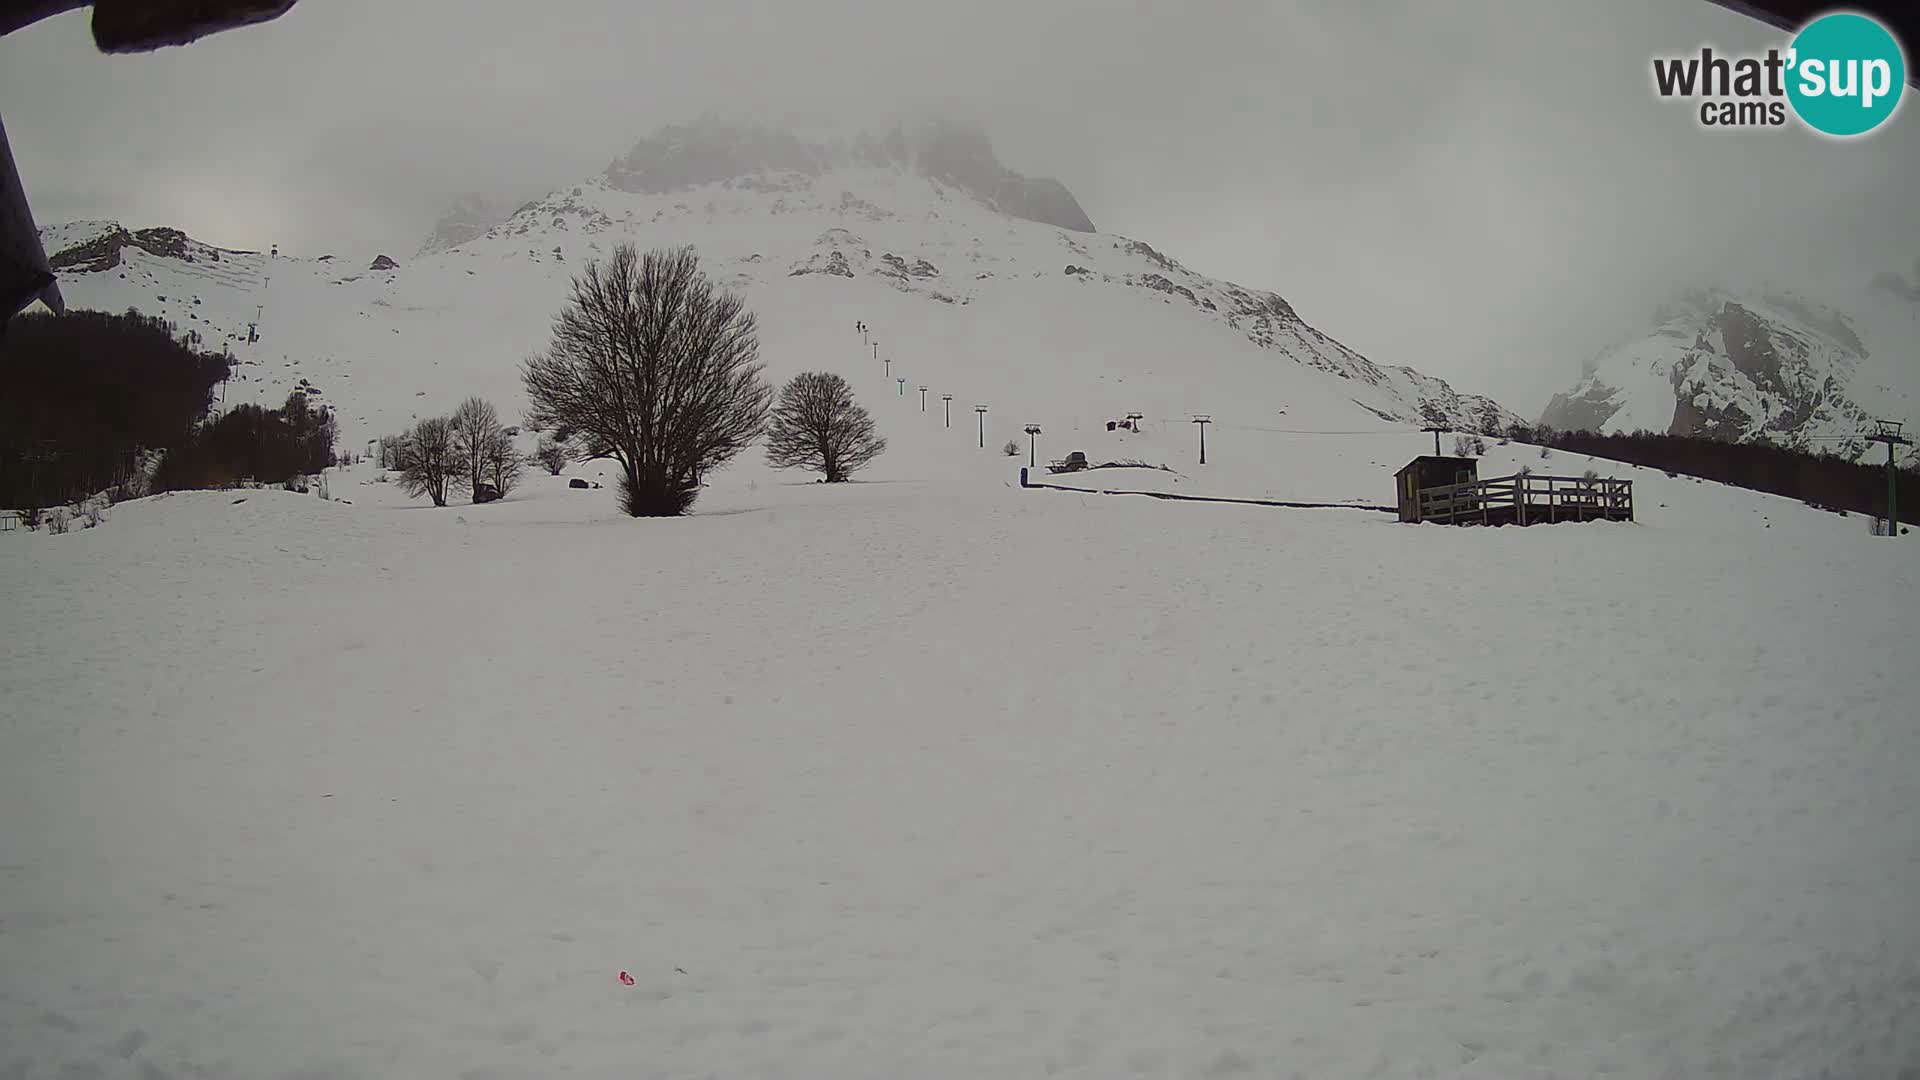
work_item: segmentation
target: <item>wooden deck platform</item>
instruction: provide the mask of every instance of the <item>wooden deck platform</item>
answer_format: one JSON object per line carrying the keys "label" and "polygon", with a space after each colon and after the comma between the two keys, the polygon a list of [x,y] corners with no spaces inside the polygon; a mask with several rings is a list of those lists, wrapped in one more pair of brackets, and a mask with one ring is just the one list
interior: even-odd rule
{"label": "wooden deck platform", "polygon": [[1633,521],[1632,481],[1605,477],[1578,477],[1518,474],[1420,489],[1414,521],[1461,525],[1527,525],[1600,520]]}

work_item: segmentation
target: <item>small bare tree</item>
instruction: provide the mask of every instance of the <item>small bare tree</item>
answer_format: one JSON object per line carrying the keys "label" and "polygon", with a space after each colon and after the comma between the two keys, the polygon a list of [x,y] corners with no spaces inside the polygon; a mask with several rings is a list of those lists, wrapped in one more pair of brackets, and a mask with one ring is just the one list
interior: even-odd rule
{"label": "small bare tree", "polygon": [[469,474],[468,462],[460,455],[450,419],[442,417],[420,419],[400,445],[399,483],[409,495],[430,497],[435,506],[446,506],[449,490],[467,482]]}
{"label": "small bare tree", "polygon": [[796,376],[783,387],[772,412],[767,441],[767,460],[777,468],[802,468],[822,473],[828,483],[842,482],[885,450],[886,440],[877,436],[869,413],[853,399],[850,386],[841,375],[823,372],[807,372]]}
{"label": "small bare tree", "polygon": [[757,321],[738,296],[717,290],[698,268],[698,258],[690,247],[639,253],[622,243],[607,262],[593,261],[572,284],[571,295],[555,321],[549,349],[525,362],[522,374],[530,404],[528,425],[546,428],[579,459],[613,458],[621,467],[621,509],[633,516],[678,515],[692,505],[701,477],[737,455],[764,432],[771,393],[758,362]]}
{"label": "small bare tree", "polygon": [[550,436],[543,435],[538,444],[533,458],[553,476],[559,476],[571,460],[569,452],[565,446]]}
{"label": "small bare tree", "polygon": [[482,472],[486,482],[491,483],[499,496],[503,498],[519,484],[524,472],[524,460],[517,451],[512,436],[501,429],[482,451]]}
{"label": "small bare tree", "polygon": [[491,404],[476,396],[466,399],[449,418],[455,450],[467,466],[467,488],[477,498],[486,479],[492,448],[503,431],[497,412]]}

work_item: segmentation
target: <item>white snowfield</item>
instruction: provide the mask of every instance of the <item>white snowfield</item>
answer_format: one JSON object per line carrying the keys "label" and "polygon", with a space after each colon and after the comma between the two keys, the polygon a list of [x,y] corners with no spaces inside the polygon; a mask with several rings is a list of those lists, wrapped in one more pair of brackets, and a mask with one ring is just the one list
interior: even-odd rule
{"label": "white snowfield", "polygon": [[[10,1080],[308,1080],[713,1077],[1906,1077],[1920,1062],[1920,669],[1920,549],[1791,501],[1532,447],[1491,445],[1480,471],[1631,476],[1639,522],[1491,529],[1408,526],[1368,509],[1289,510],[1018,488],[1028,422],[1042,426],[1036,455],[1149,464],[1034,480],[1235,498],[1390,503],[1394,472],[1432,438],[1380,416],[1409,406],[1393,385],[1316,368],[1346,354],[1265,347],[1188,300],[1120,280],[1143,255],[943,202],[924,215],[875,211],[858,243],[826,235],[818,212],[757,192],[754,214],[697,208],[702,225],[543,207],[538,240],[505,230],[392,272],[275,270],[250,393],[270,402],[303,376],[338,403],[352,444],[482,392],[517,411],[515,362],[540,344],[569,272],[616,240],[697,241],[761,314],[771,375],[821,368],[848,375],[891,447],[856,483],[827,486],[766,469],[757,449],[717,474],[685,520],[619,517],[610,463],[580,464],[488,506],[425,507],[361,466],[328,475],[333,501],[273,491],[182,493],[118,505],[99,529],[0,536],[0,1076]],[[868,273],[887,252],[938,263],[950,304],[922,277]],[[788,273],[794,264],[872,249],[857,277]],[[242,288],[202,296],[223,326],[254,315]],[[130,251],[128,298],[165,269]],[[112,270],[81,303],[124,307]],[[1205,467],[1190,413],[1211,414]],[[1105,431],[1130,411],[1146,414],[1142,433]]]}
{"label": "white snowfield", "polygon": [[1295,511],[1018,490],[1006,459],[917,481],[908,450],[860,483],[826,487],[739,470],[684,520],[622,520],[600,491],[543,476],[502,504],[422,509],[359,468],[331,476],[336,502],[272,491],[187,493],[122,504],[100,529],[0,542],[9,629],[0,646],[0,1070],[19,1078],[690,1076],[1891,1077],[1920,1061],[1920,782],[1912,643],[1920,585],[1909,547],[1787,501],[1672,480],[1719,510],[1648,509],[1641,524],[1489,529],[1406,526],[1362,510]]}

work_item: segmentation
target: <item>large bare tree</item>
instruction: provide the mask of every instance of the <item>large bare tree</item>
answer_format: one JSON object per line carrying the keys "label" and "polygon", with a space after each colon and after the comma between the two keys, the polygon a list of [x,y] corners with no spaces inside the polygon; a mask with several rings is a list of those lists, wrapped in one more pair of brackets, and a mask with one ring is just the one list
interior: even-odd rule
{"label": "large bare tree", "polygon": [[468,463],[460,454],[454,437],[452,424],[445,416],[420,419],[398,447],[400,457],[399,484],[409,495],[430,497],[435,506],[446,506],[450,490],[468,481]]}
{"label": "large bare tree", "polygon": [[885,450],[887,442],[876,434],[870,414],[853,399],[851,388],[841,375],[824,372],[807,372],[796,376],[783,387],[772,413],[767,442],[768,461],[776,468],[803,468],[822,473],[828,483],[842,482]]}
{"label": "large bare tree", "polygon": [[718,291],[700,271],[692,247],[652,250],[641,257],[630,244],[620,244],[605,264],[595,261],[572,284],[570,298],[555,320],[550,347],[522,367],[531,423],[547,428],[580,459],[611,458],[622,468],[621,507],[632,516],[678,515],[691,506],[702,476],[738,454],[764,431],[771,393],[758,362],[757,320],[736,294]]}

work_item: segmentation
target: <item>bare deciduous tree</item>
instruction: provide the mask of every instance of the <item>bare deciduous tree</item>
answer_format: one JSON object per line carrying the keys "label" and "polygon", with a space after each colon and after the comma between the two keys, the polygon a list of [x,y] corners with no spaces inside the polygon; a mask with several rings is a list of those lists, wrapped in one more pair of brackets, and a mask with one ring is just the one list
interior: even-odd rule
{"label": "bare deciduous tree", "polygon": [[444,416],[420,419],[398,447],[400,457],[399,480],[402,489],[414,497],[429,496],[436,506],[446,506],[449,490],[468,482],[468,463],[459,453],[451,422]]}
{"label": "bare deciduous tree", "polygon": [[738,454],[764,431],[771,393],[758,362],[757,322],[737,295],[718,291],[700,271],[693,248],[654,250],[641,257],[630,244],[620,244],[606,263],[594,262],[572,284],[570,298],[555,321],[549,348],[523,365],[523,378],[531,405],[528,423],[547,428],[580,459],[611,458],[621,466],[621,509],[633,516],[677,515],[690,507],[702,476]]}
{"label": "bare deciduous tree", "polygon": [[827,482],[841,482],[885,451],[886,441],[875,434],[873,422],[865,409],[854,401],[849,383],[837,373],[809,372],[797,375],[783,387],[772,413],[767,445],[768,461],[777,468],[805,468],[823,474]]}
{"label": "bare deciduous tree", "polygon": [[467,465],[467,489],[477,497],[486,480],[491,450],[502,431],[497,412],[491,404],[476,396],[465,399],[449,418],[455,450]]}
{"label": "bare deciduous tree", "polygon": [[533,458],[553,476],[559,476],[571,459],[567,448],[552,437],[543,435],[538,444]]}
{"label": "bare deciduous tree", "polygon": [[512,436],[500,429],[484,448],[482,454],[482,473],[486,482],[491,483],[499,496],[503,498],[517,486],[523,475],[524,460],[517,451]]}

